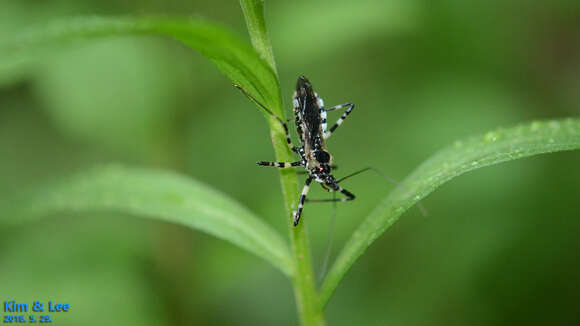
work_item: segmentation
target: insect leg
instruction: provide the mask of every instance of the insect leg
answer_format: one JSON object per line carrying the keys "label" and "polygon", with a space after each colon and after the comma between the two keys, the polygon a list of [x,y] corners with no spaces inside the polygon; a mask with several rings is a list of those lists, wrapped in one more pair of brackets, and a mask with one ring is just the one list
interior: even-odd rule
{"label": "insect leg", "polygon": [[286,138],[287,144],[291,151],[298,153],[298,148],[293,145],[292,142],[287,124],[279,117],[264,105],[258,101],[255,97],[250,94],[244,89],[238,85],[234,84],[233,86],[238,89],[251,100],[260,106],[264,111],[277,120],[278,120],[284,129]]}
{"label": "insect leg", "polygon": [[309,190],[310,184],[311,183],[313,179],[312,177],[308,177],[305,182],[305,184],[302,190],[297,209],[294,213],[294,226],[297,226],[301,217],[302,212],[305,200],[306,200],[306,196]]}
{"label": "insect leg", "polygon": [[[372,171],[382,177],[386,180],[395,185],[407,189],[405,190],[411,191],[411,190],[406,184],[402,183],[391,177],[384,174],[384,173],[377,169],[370,167],[366,167],[368,168],[365,168],[350,174],[337,180],[337,184],[349,178],[357,175],[364,172],[368,171]],[[417,205],[421,213],[425,218],[429,215],[427,210],[421,202],[417,202]]]}
{"label": "insect leg", "polygon": [[304,165],[302,164],[303,162],[302,161],[292,162],[274,162],[258,161],[257,164],[261,166],[268,166],[282,168],[287,168],[299,166]]}
{"label": "insect leg", "polygon": [[322,187],[326,190],[330,192],[340,192],[346,196],[343,198],[323,199],[309,199],[305,201],[310,202],[343,202],[350,201],[355,199],[355,195],[350,192],[342,187],[338,186],[336,189],[332,190],[325,187]]}
{"label": "insect leg", "polygon": [[342,115],[336,122],[328,131],[324,130],[324,139],[328,139],[331,135],[343,122],[351,112],[354,108],[354,104],[350,103],[347,103],[339,105],[328,108],[325,108],[326,112],[344,108],[346,108],[346,110]]}

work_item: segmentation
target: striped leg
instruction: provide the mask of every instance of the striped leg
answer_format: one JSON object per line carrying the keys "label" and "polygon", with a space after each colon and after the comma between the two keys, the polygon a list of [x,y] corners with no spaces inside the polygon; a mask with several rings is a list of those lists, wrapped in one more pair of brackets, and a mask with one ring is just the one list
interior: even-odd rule
{"label": "striped leg", "polygon": [[336,192],[336,191],[340,192],[346,196],[344,198],[324,199],[311,199],[305,201],[309,202],[343,202],[350,201],[355,199],[355,195],[350,192],[347,190],[339,186],[334,190],[329,189],[323,186],[324,189],[330,192]]}
{"label": "striped leg", "polygon": [[293,162],[274,162],[258,161],[257,164],[261,166],[268,166],[282,168],[287,168],[299,166],[303,165],[301,161]]}
{"label": "striped leg", "polygon": [[297,211],[294,211],[294,226],[297,226],[301,217],[302,212],[305,200],[306,200],[306,196],[309,190],[310,184],[311,183],[313,179],[312,177],[308,177],[303,188],[299,201]]}
{"label": "striped leg", "polygon": [[292,142],[287,124],[281,118],[276,115],[270,110],[267,108],[254,97],[250,94],[244,89],[238,85],[234,84],[233,86],[238,89],[250,99],[261,107],[264,111],[277,120],[278,120],[284,129],[287,143],[288,146],[291,151],[298,153],[298,148],[293,145]]}
{"label": "striped leg", "polygon": [[324,139],[328,139],[335,130],[339,127],[354,108],[354,104],[350,103],[346,103],[344,104],[343,104],[328,108],[325,108],[326,112],[335,110],[340,109],[346,108],[346,110],[333,126],[328,131],[324,130],[323,129],[324,135]]}

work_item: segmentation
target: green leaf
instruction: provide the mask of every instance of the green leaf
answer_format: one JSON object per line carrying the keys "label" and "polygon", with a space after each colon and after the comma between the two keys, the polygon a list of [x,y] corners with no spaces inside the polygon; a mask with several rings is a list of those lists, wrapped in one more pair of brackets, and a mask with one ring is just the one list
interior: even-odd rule
{"label": "green leaf", "polygon": [[168,37],[178,41],[197,51],[214,62],[223,73],[234,83],[243,87],[268,106],[277,107],[279,96],[278,82],[276,74],[266,61],[260,58],[254,49],[241,39],[221,26],[200,19],[190,18],[163,18],[157,17],[129,18],[78,17],[32,28],[26,32],[18,33],[8,40],[0,41],[0,75],[4,71],[10,72],[12,67],[21,67],[34,60],[41,60],[60,47],[74,41],[82,41],[98,38],[129,35],[156,35]]}
{"label": "green leaf", "polygon": [[230,242],[268,261],[288,276],[293,276],[293,264],[287,245],[275,231],[259,219],[247,209],[222,193],[192,179],[174,173],[150,169],[129,169],[114,165],[95,169],[28,191],[16,194],[14,198],[4,199],[0,204],[1,211],[5,213],[0,219],[4,223],[16,223],[28,221],[59,212],[85,212],[89,211],[118,212],[146,218],[162,220],[202,231]]}
{"label": "green leaf", "polygon": [[374,241],[399,219],[402,214],[420,200],[448,181],[464,173],[480,168],[504,162],[539,154],[580,149],[580,118],[570,118],[563,120],[533,122],[506,129],[500,129],[489,132],[483,135],[456,142],[451,146],[439,152],[422,164],[382,201],[357,229],[345,245],[328,274],[321,289],[321,300],[323,304],[327,303],[340,281],[354,263]]}

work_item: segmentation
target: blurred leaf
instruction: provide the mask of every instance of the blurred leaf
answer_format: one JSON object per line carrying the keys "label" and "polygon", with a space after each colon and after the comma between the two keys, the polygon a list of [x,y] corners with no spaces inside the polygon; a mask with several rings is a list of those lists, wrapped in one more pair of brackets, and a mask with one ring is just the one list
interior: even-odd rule
{"label": "blurred leaf", "polygon": [[[393,35],[395,36],[415,31],[421,24],[420,9],[416,1],[362,0],[358,1],[338,0],[324,0],[320,1],[303,1],[281,2],[276,4],[278,10],[272,11],[271,24],[272,38],[280,60],[286,63],[302,67],[305,61],[314,62],[318,59],[335,56],[342,51],[348,54],[355,48],[366,42],[377,43],[374,39]],[[296,55],[297,51],[301,54]]]}
{"label": "blurred leaf", "polygon": [[1,211],[5,213],[0,216],[0,221],[4,223],[13,223],[26,221],[57,212],[85,212],[90,211],[119,212],[140,217],[157,219],[178,224],[202,231],[228,241],[255,254],[271,263],[289,277],[292,273],[292,264],[288,248],[279,235],[244,207],[217,191],[204,184],[183,176],[158,170],[136,169],[129,169],[117,166],[107,166],[76,175],[66,180],[53,183],[32,190],[17,194],[15,198],[4,198],[5,202],[0,202]]}
{"label": "blurred leaf", "polygon": [[538,121],[506,129],[500,129],[462,141],[458,141],[453,145],[439,152],[422,164],[393,191],[382,202],[365,220],[353,234],[342,250],[328,274],[321,289],[321,300],[323,304],[327,303],[342,278],[354,263],[375,240],[397,221],[402,214],[420,200],[448,181],[464,173],[480,168],[538,154],[570,150],[580,149],[580,118],[562,120],[546,121]]}
{"label": "blurred leaf", "polygon": [[[155,278],[155,271],[150,270],[151,242],[151,234],[159,227],[154,223],[140,223],[139,227],[135,227],[135,218],[107,213],[103,214],[87,214],[78,218],[66,214],[57,221],[52,219],[45,221],[13,227],[3,226],[0,230],[0,238],[7,241],[2,243],[1,260],[7,262],[0,271],[0,278],[2,285],[2,293],[9,293],[14,299],[22,302],[47,301],[56,297],[65,298],[76,305],[86,307],[96,306],[107,300],[111,304],[106,315],[102,315],[97,309],[87,309],[58,317],[58,325],[82,325],[87,326],[107,324],[129,325],[136,322],[143,326],[171,324],[168,314],[160,303],[159,294],[150,282]],[[43,252],[33,259],[21,252]],[[131,302],[131,310],[123,306],[125,302]]]}
{"label": "blurred leaf", "polygon": [[218,67],[232,82],[240,85],[245,88],[268,106],[277,108],[279,100],[278,82],[275,73],[263,59],[245,42],[221,26],[199,19],[145,17],[141,18],[128,18],[79,17],[32,28],[29,32],[18,33],[12,38],[0,42],[0,74],[4,71],[13,72],[9,69],[31,61],[46,58],[50,50],[54,50],[66,43],[94,38],[98,38],[132,34],[139,35],[158,35],[170,37],[198,51],[204,56],[213,61]]}
{"label": "blurred leaf", "polygon": [[[194,95],[203,93],[202,86],[212,78],[192,83],[187,73],[195,70],[192,51],[175,42],[162,42],[158,39],[128,36],[92,41],[69,50],[61,51],[34,74],[34,91],[43,104],[41,108],[50,115],[50,120],[62,133],[80,143],[103,146],[125,157],[138,158],[152,162],[157,166],[180,166],[178,154],[184,143],[178,138],[181,128],[175,117],[183,115],[184,104],[192,110],[197,108],[191,105]],[[224,80],[223,76],[213,71],[215,76]],[[207,69],[215,68],[209,63]]]}

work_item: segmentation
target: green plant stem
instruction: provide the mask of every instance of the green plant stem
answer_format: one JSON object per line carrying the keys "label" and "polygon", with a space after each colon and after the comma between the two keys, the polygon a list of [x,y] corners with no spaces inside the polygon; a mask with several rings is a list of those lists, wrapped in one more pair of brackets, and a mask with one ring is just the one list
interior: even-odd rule
{"label": "green plant stem", "polygon": [[267,63],[277,75],[277,71],[271,44],[267,32],[264,16],[264,0],[241,0],[240,3],[251,39],[251,43],[258,53]]}
{"label": "green plant stem", "polygon": [[[280,177],[283,195],[285,202],[287,220],[294,257],[295,265],[292,279],[298,313],[302,325],[308,326],[325,324],[322,310],[316,289],[309,244],[304,221],[296,227],[293,226],[293,212],[298,201],[297,178],[295,171],[288,169],[280,169]],[[264,16],[263,0],[241,0],[240,2],[244,15],[253,46],[258,53],[268,64],[277,77],[277,71],[271,46],[267,32]],[[277,160],[287,162],[295,161],[292,153],[286,143],[284,130],[278,121],[270,117],[269,122],[271,130],[271,137]],[[269,100],[272,111],[279,115],[282,119],[285,119],[284,111],[282,107],[281,92],[277,78],[277,98]]]}
{"label": "green plant stem", "polygon": [[[289,230],[291,242],[291,250],[294,255],[294,271],[292,279],[298,313],[302,324],[306,326],[317,325],[324,325],[324,318],[315,285],[315,280],[313,271],[309,244],[304,221],[296,227],[293,226],[293,211],[296,207],[298,201],[297,180],[295,171],[280,169],[280,176],[287,217],[287,222]],[[285,135],[278,122],[274,121],[270,121],[271,135],[275,150],[277,159],[281,161],[291,161],[293,158],[292,152],[289,151],[285,141]]]}

